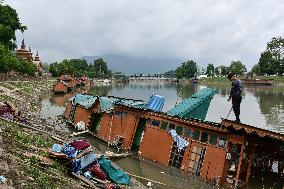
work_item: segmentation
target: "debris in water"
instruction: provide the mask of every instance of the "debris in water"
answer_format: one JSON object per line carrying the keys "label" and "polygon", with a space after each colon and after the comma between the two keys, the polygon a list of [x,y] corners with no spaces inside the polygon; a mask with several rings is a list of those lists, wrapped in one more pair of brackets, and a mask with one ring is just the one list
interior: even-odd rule
{"label": "debris in water", "polygon": [[3,176],[0,176],[0,183],[5,183],[7,179]]}

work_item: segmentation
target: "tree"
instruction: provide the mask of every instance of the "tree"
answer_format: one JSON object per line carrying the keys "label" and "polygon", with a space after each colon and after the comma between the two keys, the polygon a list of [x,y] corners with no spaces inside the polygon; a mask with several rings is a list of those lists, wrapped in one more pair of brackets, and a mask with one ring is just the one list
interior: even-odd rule
{"label": "tree", "polygon": [[174,78],[176,75],[175,70],[172,70],[168,71],[164,73],[164,77],[169,78]]}
{"label": "tree", "polygon": [[195,77],[193,76],[197,73],[197,69],[196,62],[192,61],[194,60],[187,61],[188,62],[183,62],[182,65],[175,70],[177,78],[179,79],[184,78],[190,78]]}
{"label": "tree", "polygon": [[221,73],[220,71],[220,67],[215,67],[214,72],[215,75],[219,77]]}
{"label": "tree", "polygon": [[214,75],[214,65],[210,63],[211,64],[208,64],[206,73],[208,77],[213,77]]}
{"label": "tree", "polygon": [[1,1],[0,4],[0,43],[1,43],[6,46],[9,50],[13,50],[17,47],[16,44],[16,37],[15,32],[16,30],[20,30],[22,32],[27,29],[27,27],[22,25],[19,20],[18,15],[15,9],[14,9],[8,5],[3,5]]}
{"label": "tree", "polygon": [[109,75],[109,72],[107,64],[102,58],[100,58],[94,61],[95,77],[102,78],[106,75]]}
{"label": "tree", "polygon": [[252,69],[251,72],[252,74],[257,75],[262,75],[259,64],[255,64]]}
{"label": "tree", "polygon": [[280,36],[278,37],[273,37],[270,42],[267,43],[267,45],[266,50],[262,53],[258,63],[260,67],[261,73],[264,74],[271,75],[275,74],[282,75],[284,72],[284,39]]}
{"label": "tree", "polygon": [[5,73],[13,70],[19,72],[23,74],[27,74],[31,76],[33,76],[35,75],[36,67],[32,62],[23,60],[24,59],[19,58],[15,55],[11,53],[9,49],[7,47],[0,43],[0,72]]}
{"label": "tree", "polygon": [[264,74],[271,75],[276,74],[276,69],[274,64],[272,55],[270,51],[263,51],[265,52],[261,53],[261,56],[259,60],[258,65],[259,65],[261,74],[264,75]]}
{"label": "tree", "polygon": [[240,63],[242,62],[238,60],[236,61],[232,61],[229,67],[230,72],[233,72],[237,74],[238,75],[243,76],[244,74],[247,70],[244,64]]}

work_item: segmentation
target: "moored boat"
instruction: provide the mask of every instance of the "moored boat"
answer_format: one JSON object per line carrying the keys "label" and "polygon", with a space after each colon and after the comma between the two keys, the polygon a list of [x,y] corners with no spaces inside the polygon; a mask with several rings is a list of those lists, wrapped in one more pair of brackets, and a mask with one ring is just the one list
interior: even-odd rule
{"label": "moored boat", "polygon": [[270,85],[274,84],[274,80],[272,79],[242,79],[243,84],[247,84],[258,85]]}

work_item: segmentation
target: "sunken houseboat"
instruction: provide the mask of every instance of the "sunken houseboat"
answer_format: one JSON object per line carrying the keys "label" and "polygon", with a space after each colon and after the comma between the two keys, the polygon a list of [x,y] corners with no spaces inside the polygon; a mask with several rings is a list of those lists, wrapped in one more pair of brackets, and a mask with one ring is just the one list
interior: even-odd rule
{"label": "sunken houseboat", "polygon": [[67,93],[67,91],[72,90],[73,90],[76,85],[76,81],[74,77],[71,75],[61,75],[58,79],[56,83],[54,84],[53,89],[54,93]]}
{"label": "sunken houseboat", "polygon": [[[154,161],[159,164],[178,168],[189,174],[197,175],[208,181],[214,181],[232,187],[245,185],[250,182],[254,182],[259,176],[263,179],[272,178],[283,184],[283,179],[281,180],[283,172],[283,145],[284,138],[283,134],[270,130],[266,130],[224,119],[219,123],[204,121],[211,100],[215,93],[215,90],[208,88],[204,88],[171,109],[167,112],[161,112],[164,100],[161,96],[153,95],[147,102],[139,100],[127,99],[115,97],[104,97],[78,94],[69,100],[64,116],[69,122],[77,128],[89,129],[97,137],[117,147],[127,150],[134,150],[144,158]],[[274,177],[267,177],[263,175],[268,175]]]}

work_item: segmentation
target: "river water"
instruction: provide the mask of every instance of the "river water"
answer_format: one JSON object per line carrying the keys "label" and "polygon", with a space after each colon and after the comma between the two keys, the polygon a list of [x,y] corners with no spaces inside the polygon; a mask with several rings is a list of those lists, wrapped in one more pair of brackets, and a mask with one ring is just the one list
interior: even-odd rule
{"label": "river water", "polygon": [[[107,86],[93,86],[86,88],[77,89],[76,92],[87,93],[94,95],[111,96],[143,100],[147,101],[152,94],[159,94],[165,98],[165,103],[163,111],[167,111],[173,107],[199,90],[205,87],[209,87],[217,89],[217,93],[213,98],[209,107],[206,118],[206,121],[221,122],[221,118],[226,118],[231,108],[231,102],[227,102],[228,95],[230,91],[230,85],[226,84],[213,84],[206,86],[195,84],[186,84],[172,83],[160,81],[131,81],[130,83],[122,84],[115,84]],[[242,123],[270,130],[284,134],[284,86],[275,85],[273,86],[245,86],[243,93],[243,100],[241,104],[241,114],[240,118]],[[162,182],[171,186],[178,186],[183,188],[198,189],[210,187],[204,184],[199,178],[190,178],[178,170],[171,168],[160,166],[148,161],[142,161],[134,157],[127,158],[118,160],[115,162],[128,172]],[[42,99],[42,107],[41,112],[42,116],[51,117],[60,115],[64,112],[68,97],[69,98],[75,94],[70,92],[70,94],[49,96]],[[103,151],[110,150],[106,145],[94,139],[90,136],[85,136],[92,140],[93,144],[99,149]],[[235,120],[233,110],[227,119]],[[259,188],[256,186],[251,186],[248,188]],[[163,188],[161,187],[155,186],[154,188]],[[166,188],[173,188],[171,187],[163,187]]]}

